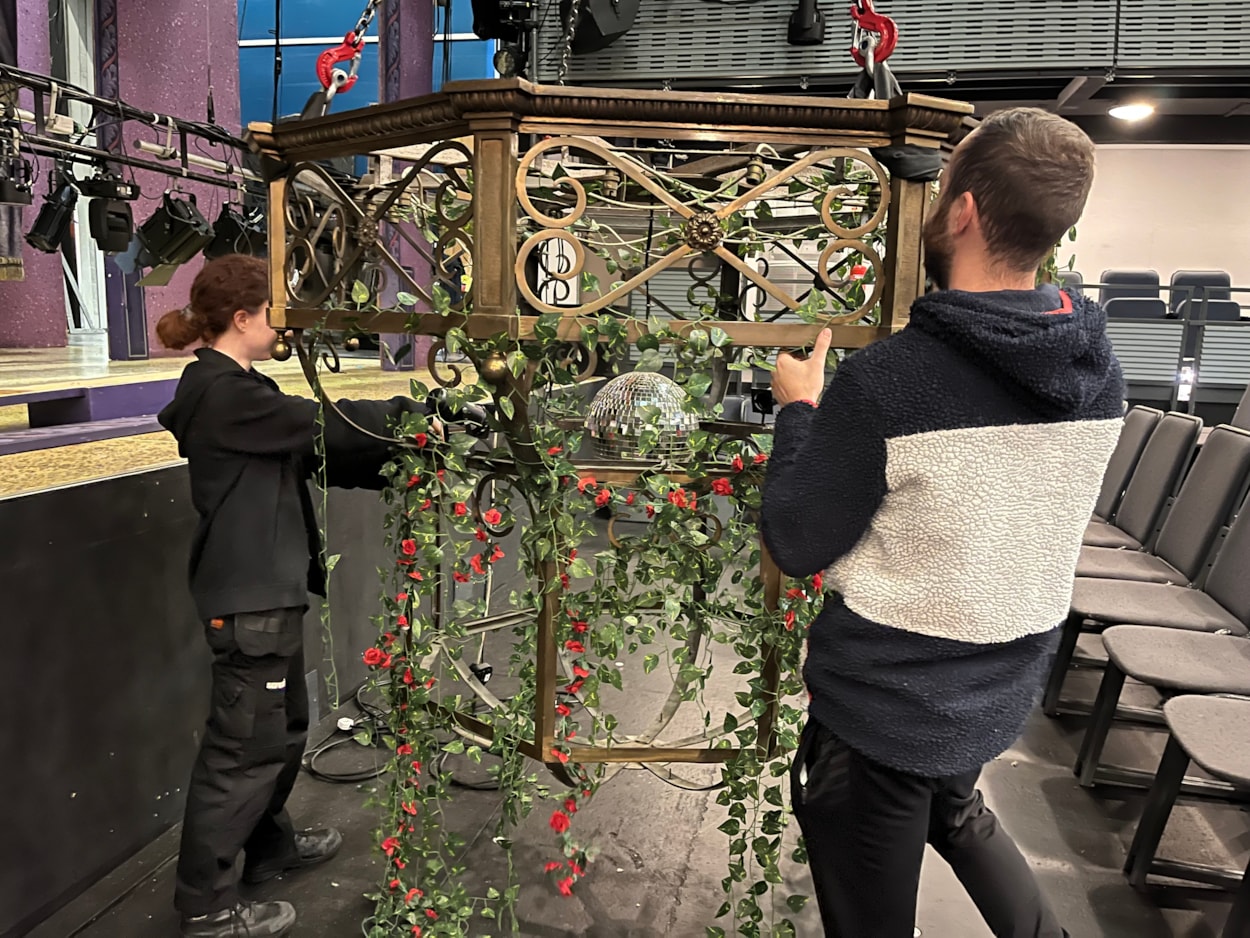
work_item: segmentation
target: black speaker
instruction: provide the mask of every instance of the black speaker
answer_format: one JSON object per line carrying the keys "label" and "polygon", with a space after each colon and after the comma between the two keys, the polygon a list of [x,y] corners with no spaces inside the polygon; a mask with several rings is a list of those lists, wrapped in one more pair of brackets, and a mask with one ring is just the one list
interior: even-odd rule
{"label": "black speaker", "polygon": [[[580,55],[601,50],[608,47],[632,28],[639,9],[639,0],[582,0],[580,15],[571,46],[572,53]],[[572,0],[562,0],[560,8],[562,22],[566,22]]]}
{"label": "black speaker", "polygon": [[89,225],[90,234],[97,243],[101,250],[108,254],[124,253],[128,250],[134,233],[133,219],[130,205],[126,201],[96,198],[91,201],[88,207]]}

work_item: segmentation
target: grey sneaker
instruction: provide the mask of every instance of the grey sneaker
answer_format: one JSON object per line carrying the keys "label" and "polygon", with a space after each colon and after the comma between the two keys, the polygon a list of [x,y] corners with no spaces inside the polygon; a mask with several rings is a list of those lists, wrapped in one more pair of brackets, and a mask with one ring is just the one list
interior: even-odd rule
{"label": "grey sneaker", "polygon": [[180,931],[182,938],[281,938],[289,933],[296,921],[296,914],[293,906],[286,902],[272,902],[240,903],[232,908],[200,916],[183,917]]}

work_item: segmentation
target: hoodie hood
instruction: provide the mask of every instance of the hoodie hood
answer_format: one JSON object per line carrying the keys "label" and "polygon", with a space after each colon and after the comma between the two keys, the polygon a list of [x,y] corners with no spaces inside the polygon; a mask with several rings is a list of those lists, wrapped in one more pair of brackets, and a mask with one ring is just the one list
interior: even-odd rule
{"label": "hoodie hood", "polygon": [[233,372],[242,372],[241,366],[228,356],[209,348],[201,348],[195,352],[196,360],[187,365],[176,388],[174,398],[158,415],[158,422],[175,436],[179,443],[179,454],[184,457],[186,434],[204,394],[216,379]]}
{"label": "hoodie hood", "polygon": [[[1106,317],[1098,304],[1079,295],[1060,291],[1049,284],[1036,290],[977,293],[950,290],[938,291],[918,298],[912,306],[910,325],[930,335],[1015,384],[1059,413],[1076,413],[1100,396],[1110,381],[1119,381],[1120,372],[1105,331]],[[1071,312],[1061,311],[1070,305]]]}

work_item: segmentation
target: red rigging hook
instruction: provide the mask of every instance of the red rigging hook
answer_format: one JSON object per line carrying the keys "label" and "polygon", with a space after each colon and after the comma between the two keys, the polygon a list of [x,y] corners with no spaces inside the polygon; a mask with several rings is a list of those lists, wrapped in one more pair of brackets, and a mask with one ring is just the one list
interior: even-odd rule
{"label": "red rigging hook", "polygon": [[895,50],[898,38],[898,29],[893,19],[875,11],[872,0],[854,0],[850,8],[850,15],[856,26],[854,44],[850,51],[857,64],[862,68],[867,66],[866,60],[860,47],[859,38],[860,31],[878,34],[880,38],[874,53],[874,62],[884,62]]}
{"label": "red rigging hook", "polygon": [[[317,75],[323,88],[328,89],[334,84],[333,74],[335,65],[344,62],[352,61],[362,54],[365,44],[363,30],[359,36],[353,31],[346,34],[344,42],[323,52],[318,58],[316,66]],[[350,90],[356,82],[357,76],[355,67],[339,89],[339,93]]]}

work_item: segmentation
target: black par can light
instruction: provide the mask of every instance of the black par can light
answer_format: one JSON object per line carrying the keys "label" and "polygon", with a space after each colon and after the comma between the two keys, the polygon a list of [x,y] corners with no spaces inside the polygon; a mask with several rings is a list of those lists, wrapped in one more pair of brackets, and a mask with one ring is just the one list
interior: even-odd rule
{"label": "black par can light", "polygon": [[54,253],[59,250],[61,244],[71,227],[78,196],[77,190],[67,182],[63,182],[46,197],[33,225],[24,239],[34,248],[44,253]]}

